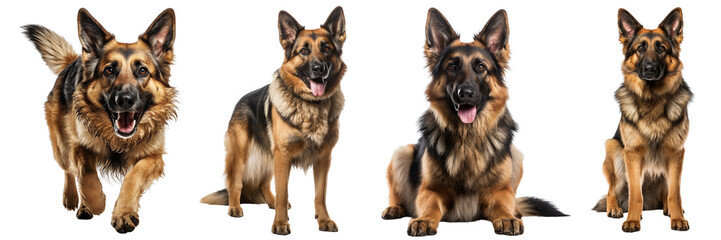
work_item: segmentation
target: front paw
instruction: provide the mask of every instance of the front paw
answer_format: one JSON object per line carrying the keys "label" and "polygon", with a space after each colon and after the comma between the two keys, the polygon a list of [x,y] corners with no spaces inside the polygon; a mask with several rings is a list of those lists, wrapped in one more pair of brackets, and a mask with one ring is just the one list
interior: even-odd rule
{"label": "front paw", "polygon": [[319,228],[320,231],[335,232],[339,231],[338,230],[338,228],[335,222],[330,219],[326,219],[328,220],[318,220]]}
{"label": "front paw", "polygon": [[124,233],[131,232],[138,226],[139,222],[139,218],[138,214],[134,212],[129,212],[131,213],[127,213],[119,214],[113,213],[111,224],[115,230],[119,233]]}
{"label": "front paw", "polygon": [[437,224],[434,220],[430,219],[423,219],[417,218],[411,220],[408,227],[407,234],[410,236],[418,236],[435,235],[437,232]]}
{"label": "front paw", "polygon": [[607,216],[611,218],[622,218],[623,216],[623,210],[619,207],[609,207],[607,210]]}
{"label": "front paw", "polygon": [[401,218],[406,216],[405,210],[402,207],[398,206],[390,206],[385,209],[382,213],[382,218],[387,220],[392,219],[396,219]]}
{"label": "front paw", "polygon": [[232,217],[237,217],[235,218],[243,217],[243,209],[239,206],[236,207],[232,206],[228,208],[228,215]]}
{"label": "front paw", "polygon": [[635,232],[639,231],[641,227],[640,222],[640,220],[627,220],[623,223],[622,228],[622,230],[625,232]]}
{"label": "front paw", "polygon": [[272,233],[280,235],[287,235],[291,233],[290,227],[288,222],[274,222],[272,226]]}
{"label": "front paw", "polygon": [[672,230],[685,231],[689,230],[690,228],[688,221],[684,219],[671,219],[671,228]]}
{"label": "front paw", "polygon": [[496,234],[511,235],[518,235],[523,234],[524,228],[522,220],[514,218],[508,219],[497,219],[492,221],[493,226]]}

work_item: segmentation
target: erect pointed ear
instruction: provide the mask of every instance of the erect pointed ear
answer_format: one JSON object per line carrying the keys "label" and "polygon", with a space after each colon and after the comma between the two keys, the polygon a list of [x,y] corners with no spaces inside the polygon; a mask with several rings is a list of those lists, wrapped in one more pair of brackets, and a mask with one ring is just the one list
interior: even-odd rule
{"label": "erect pointed ear", "polygon": [[279,14],[278,25],[280,36],[280,42],[283,48],[286,49],[286,53],[292,47],[297,37],[298,33],[305,28],[299,24],[288,12],[280,10]]}
{"label": "erect pointed ear", "polygon": [[634,38],[638,32],[643,27],[629,12],[622,8],[620,8],[618,12],[618,22],[620,38],[622,43],[628,42]]}
{"label": "erect pointed ear", "polygon": [[434,8],[430,8],[428,12],[427,18],[426,29],[426,49],[432,53],[436,55],[441,53],[451,42],[459,37],[452,28],[450,24],[442,14],[441,12]]}
{"label": "erect pointed ear", "polygon": [[81,8],[78,13],[78,31],[81,44],[84,52],[90,53],[93,57],[99,57],[102,53],[104,44],[110,40],[114,38],[114,36],[106,31],[97,21],[85,8]]}
{"label": "erect pointed ear", "polygon": [[497,55],[506,48],[508,42],[509,32],[509,28],[508,23],[507,14],[505,10],[501,9],[496,12],[488,21],[481,32],[474,37],[475,40],[481,42],[489,49],[492,54]]}
{"label": "erect pointed ear", "polygon": [[682,12],[681,8],[675,8],[666,17],[659,26],[659,28],[663,29],[669,37],[678,43],[681,43],[683,36],[683,25]]}
{"label": "erect pointed ear", "polygon": [[139,37],[143,40],[151,47],[151,51],[156,57],[161,58],[168,52],[172,51],[173,47],[175,32],[175,18],[174,9],[168,8],[158,15],[145,32]]}
{"label": "erect pointed ear", "polygon": [[337,40],[342,44],[345,40],[346,36],[345,31],[345,20],[344,13],[342,7],[338,6],[332,11],[325,22],[321,27],[329,31],[332,37]]}

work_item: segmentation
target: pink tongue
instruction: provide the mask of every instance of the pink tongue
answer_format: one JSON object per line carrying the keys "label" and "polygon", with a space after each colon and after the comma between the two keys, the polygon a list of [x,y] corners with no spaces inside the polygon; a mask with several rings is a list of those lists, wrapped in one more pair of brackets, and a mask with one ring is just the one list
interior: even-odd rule
{"label": "pink tongue", "polygon": [[467,123],[471,123],[474,121],[476,114],[476,107],[474,106],[470,106],[472,107],[463,107],[458,110],[458,114],[462,122]]}
{"label": "pink tongue", "polygon": [[322,83],[318,83],[314,81],[310,80],[310,85],[313,95],[317,97],[323,95],[325,90],[326,84]]}
{"label": "pink tongue", "polygon": [[135,113],[131,113],[125,112],[127,113],[120,113],[118,120],[118,127],[121,132],[127,133],[131,132],[134,126],[133,120],[134,114]]}

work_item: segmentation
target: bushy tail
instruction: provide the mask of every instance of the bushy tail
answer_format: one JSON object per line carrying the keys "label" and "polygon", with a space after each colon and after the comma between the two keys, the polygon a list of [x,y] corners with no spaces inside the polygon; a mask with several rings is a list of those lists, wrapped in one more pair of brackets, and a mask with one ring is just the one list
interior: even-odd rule
{"label": "bushy tail", "polygon": [[599,212],[606,212],[607,210],[607,197],[605,196],[603,196],[592,209],[593,210]]}
{"label": "bushy tail", "polygon": [[516,199],[516,204],[521,213],[522,216],[547,216],[551,217],[560,216],[568,216],[558,210],[556,206],[549,202],[545,200],[533,197],[523,197]]}
{"label": "bushy tail", "polygon": [[[229,194],[226,188],[207,195],[200,200],[201,204],[202,203],[213,205],[229,205]],[[266,203],[261,193],[257,190],[244,187],[241,192],[240,203]]]}
{"label": "bushy tail", "polygon": [[78,54],[74,51],[72,47],[63,37],[52,31],[40,25],[26,25],[22,27],[27,38],[34,44],[36,48],[41,54],[43,59],[52,71],[56,74],[60,73],[71,63],[78,59]]}

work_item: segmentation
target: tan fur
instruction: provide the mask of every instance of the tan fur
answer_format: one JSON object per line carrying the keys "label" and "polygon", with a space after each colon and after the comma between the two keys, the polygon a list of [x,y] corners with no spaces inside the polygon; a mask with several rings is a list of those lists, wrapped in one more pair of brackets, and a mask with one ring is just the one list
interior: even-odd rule
{"label": "tan fur", "polygon": [[[679,191],[680,175],[684,152],[684,143],[688,134],[689,120],[687,114],[687,106],[693,95],[686,86],[680,71],[682,67],[681,61],[671,54],[665,55],[666,73],[663,78],[650,84],[639,78],[635,68],[640,58],[634,51],[624,62],[622,68],[624,75],[624,83],[615,93],[622,115],[619,125],[619,131],[622,142],[612,138],[605,142],[606,156],[603,166],[603,171],[609,184],[608,193],[605,200],[605,208],[609,217],[618,218],[623,216],[624,206],[619,206],[619,202],[626,202],[618,196],[628,196],[628,216],[622,227],[622,231],[633,232],[640,230],[641,212],[645,209],[663,209],[671,218],[671,227],[675,230],[688,230],[689,226],[683,215]],[[668,46],[668,51],[677,54],[680,50],[678,46],[683,38],[682,31],[669,42],[660,36],[666,34],[660,25],[658,29],[639,29],[633,41],[621,30],[620,40],[624,45],[624,49],[636,49],[636,45],[643,41],[657,42]],[[668,15],[677,14],[681,18],[680,9],[676,9]],[[619,10],[619,19],[628,12]]]}
{"label": "tan fur", "polygon": [[[329,216],[326,206],[327,175],[330,167],[332,149],[338,140],[339,128],[338,120],[345,100],[339,83],[347,69],[339,54],[329,54],[326,59],[331,67],[325,91],[321,96],[314,96],[311,90],[297,74],[298,70],[309,63],[311,59],[319,59],[322,54],[318,46],[331,43],[331,52],[341,47],[345,37],[345,30],[338,36],[326,28],[305,30],[300,25],[296,32],[282,24],[296,21],[287,13],[282,10],[279,17],[280,43],[286,51],[297,52],[304,46],[312,46],[307,56],[296,54],[287,56],[268,87],[262,110],[268,129],[250,130],[258,127],[249,122],[247,112],[262,109],[251,109],[259,106],[242,106],[236,109],[230,122],[226,136],[226,172],[227,201],[222,194],[211,194],[202,199],[201,202],[215,204],[229,203],[229,215],[239,217],[243,215],[240,204],[246,202],[266,202],[270,208],[275,208],[275,218],[271,229],[273,233],[283,235],[289,234],[288,213],[290,206],[288,199],[288,179],[291,167],[295,166],[306,170],[312,166],[315,184],[315,209],[319,230],[336,232],[338,228]],[[339,6],[334,10],[326,24],[330,23],[333,16],[341,25],[339,29],[344,29],[344,18],[342,10]],[[267,133],[268,143],[261,142],[252,132]],[[270,180],[275,178],[276,197],[270,192]]]}
{"label": "tan fur", "polygon": [[[168,85],[169,66],[163,66],[161,77],[151,76],[142,83],[135,82],[139,87],[153,96],[155,104],[146,110],[137,125],[137,132],[129,138],[119,138],[115,133],[107,111],[100,101],[105,91],[120,83],[137,80],[127,76],[133,72],[122,72],[112,84],[105,79],[89,77],[99,75],[92,69],[87,71],[72,95],[72,103],[62,104],[62,82],[65,75],[60,75],[45,105],[46,117],[55,158],[66,174],[63,204],[68,210],[74,210],[78,204],[75,177],[77,176],[80,193],[80,207],[77,213],[78,218],[88,219],[105,211],[105,198],[97,170],[99,162],[122,161],[120,169],[102,169],[123,178],[122,186],[111,217],[111,223],[116,230],[123,233],[131,231],[137,226],[138,220],[139,199],[144,191],[158,178],[163,175],[164,128],[169,120],[175,118],[175,100],[176,90]],[[120,43],[111,38],[103,48],[105,55],[99,57],[98,64],[108,64],[108,61],[117,61],[120,69],[124,66],[129,69],[130,63],[141,62],[149,67],[150,72],[156,72],[154,61],[151,56],[151,48],[142,41],[131,43]],[[42,51],[44,60],[57,73],[79,57],[61,37],[46,34],[48,49],[55,49],[55,57],[49,57]],[[94,61],[95,56],[91,56],[85,51],[82,61]],[[133,54],[126,56],[118,52],[124,49],[133,49]],[[165,54],[165,61],[172,62],[172,49]],[[174,14],[171,8],[160,14],[170,15],[174,23]],[[95,21],[85,9],[81,9],[79,15],[85,14]],[[121,154],[119,159],[109,160],[113,154]]]}

